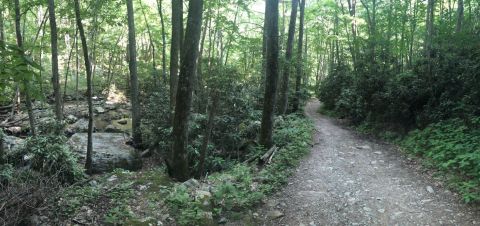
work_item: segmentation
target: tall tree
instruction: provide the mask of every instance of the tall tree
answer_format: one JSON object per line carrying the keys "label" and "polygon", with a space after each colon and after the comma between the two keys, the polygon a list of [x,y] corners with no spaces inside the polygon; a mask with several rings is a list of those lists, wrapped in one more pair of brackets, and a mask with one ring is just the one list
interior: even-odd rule
{"label": "tall tree", "polygon": [[166,41],[165,26],[164,21],[162,4],[163,0],[157,0],[157,7],[160,18],[161,24],[162,42],[162,78],[164,81],[165,84],[166,82]]}
{"label": "tall tree", "polygon": [[176,97],[178,81],[178,69],[179,61],[183,39],[183,0],[172,0],[172,31],[171,38],[170,61],[170,102],[171,108],[173,111],[176,101]]}
{"label": "tall tree", "polygon": [[80,6],[78,0],[74,0],[75,13],[76,17],[76,21],[81,41],[84,56],[84,60],[87,77],[87,90],[88,112],[88,133],[86,161],[85,166],[87,173],[92,173],[92,164],[93,144],[93,140],[92,136],[93,132],[93,114],[92,91],[92,74],[87,43],[80,13]]}
{"label": "tall tree", "polygon": [[432,65],[433,51],[432,51],[434,27],[434,16],[435,0],[428,0],[427,9],[426,25],[425,50],[425,54],[428,62],[427,63],[427,72],[431,77],[432,71]]}
{"label": "tall tree", "polygon": [[2,4],[0,7],[0,46],[4,44],[5,42],[5,37],[4,24],[4,20],[3,15],[4,7]]}
{"label": "tall tree", "polygon": [[461,32],[462,28],[463,21],[464,15],[464,1],[462,0],[458,0],[457,14],[457,18],[456,31],[457,33]]}
{"label": "tall tree", "polygon": [[[299,32],[297,50],[296,74],[295,91],[295,93],[293,101],[293,109],[291,109],[295,112],[299,110],[299,106],[301,91],[301,86],[303,71],[303,45],[304,25],[305,3],[306,0],[300,0],[300,5]],[[338,54],[338,49],[337,52]]]}
{"label": "tall tree", "polygon": [[[24,78],[23,83],[25,91],[25,102],[27,109],[30,126],[30,131],[33,136],[37,135],[36,134],[35,123],[35,119],[30,95],[29,90],[30,92],[30,82]],[[15,3],[15,27],[17,43],[21,55],[25,54],[24,53],[23,46],[23,41],[21,29],[20,24],[21,20],[20,7],[19,0],[15,0],[14,5]],[[14,105],[12,111],[14,111],[15,106]],[[18,85],[17,87],[17,94],[18,92]]]}
{"label": "tall tree", "polygon": [[48,5],[49,15],[51,40],[52,72],[52,83],[54,92],[55,104],[55,114],[58,121],[60,121],[63,119],[61,91],[60,83],[59,79],[58,56],[58,45],[57,28],[55,12],[55,4],[54,0],[48,0]]}
{"label": "tall tree", "polygon": [[276,98],[276,94],[278,75],[279,74],[278,67],[279,46],[278,39],[278,28],[279,6],[279,0],[266,0],[265,27],[264,29],[266,41],[266,66],[265,85],[264,100],[260,133],[259,143],[266,148],[270,148],[273,144],[272,134],[273,136],[274,113]]}
{"label": "tall tree", "polygon": [[288,32],[287,45],[285,55],[285,62],[283,66],[283,73],[282,82],[280,88],[280,93],[278,106],[278,110],[280,114],[285,114],[287,110],[288,106],[288,101],[289,79],[289,75],[291,70],[292,60],[293,44],[295,33],[296,19],[298,4],[298,0],[292,0],[292,6],[289,27]]}
{"label": "tall tree", "polygon": [[189,1],[188,19],[187,24],[185,38],[182,55],[179,80],[178,85],[176,101],[172,135],[173,139],[172,153],[168,163],[169,172],[172,177],[180,181],[186,181],[189,177],[189,170],[187,154],[188,123],[192,99],[193,83],[196,71],[197,56],[199,51],[199,42],[201,30],[203,7],[203,0],[197,0],[193,1]]}
{"label": "tall tree", "polygon": [[131,92],[132,114],[132,121],[133,141],[134,145],[141,145],[142,141],[141,133],[140,129],[141,119],[140,105],[139,101],[139,89],[137,71],[136,46],[135,28],[133,3],[132,0],[127,0],[127,6],[128,28],[128,36],[129,58],[129,68],[130,74]]}

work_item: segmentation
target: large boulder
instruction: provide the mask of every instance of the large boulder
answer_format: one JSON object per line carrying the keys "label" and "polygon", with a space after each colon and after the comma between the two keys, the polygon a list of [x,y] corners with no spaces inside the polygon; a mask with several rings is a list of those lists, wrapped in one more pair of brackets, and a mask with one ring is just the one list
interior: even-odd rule
{"label": "large boulder", "polygon": [[23,139],[13,136],[5,136],[3,139],[2,146],[5,153],[6,154],[13,152],[14,152],[20,148],[22,147],[25,142]]}
{"label": "large boulder", "polygon": [[[116,168],[120,168],[130,170],[139,170],[142,166],[142,161],[140,156],[135,152],[134,148],[126,144],[128,138],[122,133],[93,133],[93,153],[92,157],[93,165],[93,173],[109,172]],[[69,139],[68,143],[76,153],[78,153],[81,161],[85,162],[86,153],[87,151],[87,133],[76,133]]]}
{"label": "large boulder", "polygon": [[[84,132],[88,132],[88,119],[84,118],[82,118],[72,124],[67,126],[67,131],[70,133]],[[94,124],[94,129],[95,127],[95,122]]]}

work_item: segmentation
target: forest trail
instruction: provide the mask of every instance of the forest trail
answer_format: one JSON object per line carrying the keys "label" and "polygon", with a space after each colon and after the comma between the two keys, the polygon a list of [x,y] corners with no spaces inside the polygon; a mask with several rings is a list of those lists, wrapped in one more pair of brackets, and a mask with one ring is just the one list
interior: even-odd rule
{"label": "forest trail", "polygon": [[456,195],[444,188],[424,173],[421,173],[421,168],[397,150],[394,146],[383,144],[360,137],[353,132],[340,126],[332,119],[317,113],[320,105],[319,100],[311,100],[305,108],[306,115],[314,121],[316,131],[313,138],[314,145],[310,154],[300,165],[295,175],[291,177],[287,186],[280,192],[270,198],[259,213],[260,217],[266,220],[264,225],[445,225],[480,225],[480,211],[462,203]]}

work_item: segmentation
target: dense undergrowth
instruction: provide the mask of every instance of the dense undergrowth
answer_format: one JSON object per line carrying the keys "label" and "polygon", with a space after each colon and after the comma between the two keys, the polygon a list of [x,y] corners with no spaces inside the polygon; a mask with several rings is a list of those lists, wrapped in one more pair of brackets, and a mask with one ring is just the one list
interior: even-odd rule
{"label": "dense undergrowth", "polygon": [[[150,169],[138,172],[131,172],[120,170],[93,178],[93,182],[66,187],[54,197],[49,199],[50,207],[46,214],[58,223],[78,219],[82,212],[95,212],[96,223],[116,225],[120,224],[145,225],[149,223],[156,224],[158,220],[168,224],[175,223],[181,225],[214,225],[223,217],[234,218],[262,201],[266,195],[275,191],[287,182],[288,177],[293,173],[301,158],[309,152],[310,148],[313,129],[311,122],[302,116],[293,115],[278,117],[276,121],[276,130],[274,137],[276,144],[280,148],[274,156],[270,164],[259,164],[255,161],[251,163],[238,162],[226,170],[213,173],[200,181],[190,180],[184,183],[173,182],[167,176],[163,167]],[[259,148],[258,153],[267,151]]]}
{"label": "dense undergrowth", "polygon": [[350,66],[339,64],[334,66],[319,87],[318,96],[323,103],[323,111],[340,118],[346,119],[363,132],[368,133],[380,134],[382,138],[399,141],[406,151],[424,157],[432,165],[445,172],[456,172],[450,181],[462,194],[466,202],[480,201],[480,153],[479,144],[480,84],[479,70],[480,53],[478,47],[480,39],[473,34],[443,35],[441,39],[435,40],[435,56],[430,59],[420,57],[416,63],[402,71],[373,62],[359,62],[355,71]]}
{"label": "dense undergrowth", "polygon": [[232,168],[226,171],[213,174],[206,179],[206,184],[211,185],[212,196],[207,198],[207,200],[197,198],[190,196],[187,188],[182,184],[175,186],[170,194],[167,198],[167,203],[172,210],[176,210],[175,215],[179,223],[182,225],[203,224],[205,219],[204,214],[209,210],[205,210],[204,202],[210,203],[215,217],[223,216],[233,212],[240,212],[259,203],[266,195],[275,191],[287,182],[288,177],[293,173],[301,158],[309,152],[312,133],[313,130],[312,123],[307,119],[292,115],[278,120],[277,126],[274,139],[280,149],[274,158],[271,164],[259,168],[256,164],[250,165],[243,163],[239,163]]}
{"label": "dense undergrowth", "polygon": [[422,130],[413,130],[401,143],[404,148],[411,152],[425,157],[440,169],[447,173],[454,171],[457,174],[450,178],[452,185],[458,188],[466,202],[480,201],[480,118],[477,117],[469,121],[465,121],[458,119],[453,119],[433,124]]}

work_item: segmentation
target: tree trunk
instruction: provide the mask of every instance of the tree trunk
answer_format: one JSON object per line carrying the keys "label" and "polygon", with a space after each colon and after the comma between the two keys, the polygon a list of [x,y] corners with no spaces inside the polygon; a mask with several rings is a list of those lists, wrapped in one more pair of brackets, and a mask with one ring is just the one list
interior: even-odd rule
{"label": "tree trunk", "polygon": [[137,73],[136,45],[134,15],[133,3],[132,0],[127,0],[128,22],[129,58],[129,68],[130,74],[131,92],[132,118],[133,143],[137,146],[142,144],[142,140],[140,128],[141,120],[141,107],[139,101],[139,89]]}
{"label": "tree trunk", "polygon": [[349,12],[349,13],[352,18],[351,26],[352,38],[352,60],[354,68],[356,71],[357,59],[358,52],[357,41],[356,14],[356,0],[348,0]]}
{"label": "tree trunk", "polygon": [[427,73],[430,77],[432,74],[432,60],[433,56],[432,45],[433,40],[434,24],[434,14],[435,0],[428,0],[427,11],[426,27],[425,50],[425,54],[428,62],[427,63]]}
{"label": "tree trunk", "polygon": [[[147,31],[151,49],[152,57],[152,73],[154,78],[155,84],[155,86],[158,86],[159,82],[159,80],[156,67],[155,48],[155,46],[152,35],[149,23],[146,16],[145,11],[142,5],[141,6],[141,8],[145,23],[147,27]],[[139,2],[141,3],[141,1]]]}
{"label": "tree trunk", "polygon": [[278,60],[279,53],[278,34],[279,0],[266,0],[265,25],[264,29],[266,41],[266,70],[265,87],[264,100],[260,133],[259,142],[264,148],[269,148],[273,145],[273,141],[272,137],[273,133],[274,115],[274,111],[276,103],[276,94],[278,75]]}
{"label": "tree trunk", "polygon": [[175,108],[177,88],[178,82],[178,76],[179,58],[181,50],[183,33],[183,0],[172,0],[172,33],[171,38],[170,61],[170,101],[171,111]]}
{"label": "tree trunk", "polygon": [[55,111],[56,117],[58,121],[62,121],[63,119],[62,105],[61,90],[59,79],[58,57],[57,30],[55,11],[55,5],[54,0],[49,0],[48,3],[49,15],[51,39],[52,71],[52,81],[54,93],[55,101]]}
{"label": "tree trunk", "polygon": [[460,33],[462,29],[463,20],[464,16],[464,4],[463,0],[458,0],[457,15],[457,16],[456,32],[459,33]]}
{"label": "tree trunk", "polygon": [[83,27],[80,15],[80,9],[79,0],[74,0],[76,20],[81,40],[84,57],[85,66],[87,77],[87,90],[88,112],[88,135],[87,148],[86,161],[85,166],[87,173],[92,173],[92,164],[93,140],[92,136],[93,132],[93,114],[92,91],[92,76],[91,67],[88,50],[87,43]]}
{"label": "tree trunk", "polygon": [[210,138],[213,128],[215,115],[216,113],[216,109],[218,105],[219,94],[214,90],[212,90],[212,101],[209,108],[208,113],[208,121],[206,126],[202,144],[200,152],[200,156],[197,174],[197,177],[202,177],[204,174],[205,168],[204,170],[205,164],[206,155],[208,148],[208,146]]}
{"label": "tree trunk", "polygon": [[157,0],[157,5],[158,11],[160,18],[161,23],[162,41],[162,78],[165,84],[166,84],[167,81],[166,76],[166,38],[164,20],[163,16],[162,1],[164,0]]}
{"label": "tree trunk", "polygon": [[[32,105],[29,90],[30,92],[30,81],[24,79],[23,82],[25,91],[26,103],[30,126],[30,131],[33,136],[37,135],[36,134],[35,123],[35,117],[34,117]],[[19,0],[15,0],[15,28],[16,34],[17,44],[20,50],[20,54],[22,55],[24,54],[23,47],[23,42],[20,25],[21,16],[20,13],[20,7]],[[18,91],[18,85],[17,87],[17,93]],[[14,110],[15,106],[13,106]]]}
{"label": "tree trunk", "polygon": [[67,94],[68,74],[69,76],[70,68],[70,64],[72,55],[75,48],[75,44],[77,37],[77,33],[78,29],[76,29],[74,39],[74,43],[71,44],[71,48],[69,53],[67,63],[67,67],[65,75],[64,90],[63,98],[64,98],[62,102],[62,111],[63,113],[65,98]]}
{"label": "tree trunk", "polygon": [[202,20],[203,6],[203,0],[198,0],[194,1],[189,1],[188,19],[182,56],[179,80],[176,100],[172,134],[173,140],[172,154],[168,164],[170,176],[180,181],[186,181],[189,177],[189,170],[187,153],[188,123],[192,100],[193,82],[196,71],[197,56],[198,54]]}
{"label": "tree trunk", "polygon": [[296,75],[295,91],[295,95],[293,101],[293,112],[295,112],[299,110],[299,106],[301,91],[301,83],[303,72],[303,56],[302,58],[303,52],[303,44],[304,22],[305,0],[300,0],[300,14],[299,33],[297,51]]}
{"label": "tree trunk", "polygon": [[4,5],[0,6],[0,47],[3,47],[5,43],[5,37],[4,26],[3,9],[4,11],[3,7],[5,6],[2,6]]}
{"label": "tree trunk", "polygon": [[283,73],[282,82],[280,88],[280,93],[278,107],[279,114],[286,114],[288,107],[288,101],[289,79],[289,75],[291,70],[292,60],[293,44],[295,33],[296,19],[298,4],[298,0],[292,0],[292,6],[289,27],[288,34],[286,51],[285,56],[285,62],[283,66]]}

